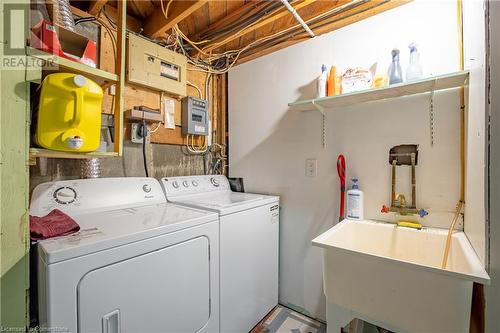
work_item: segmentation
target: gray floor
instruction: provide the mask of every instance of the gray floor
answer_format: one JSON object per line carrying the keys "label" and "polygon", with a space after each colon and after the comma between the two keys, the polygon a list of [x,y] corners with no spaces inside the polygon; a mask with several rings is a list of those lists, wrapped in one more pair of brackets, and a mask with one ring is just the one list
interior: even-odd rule
{"label": "gray floor", "polygon": [[326,333],[326,325],[320,322],[314,320],[285,307],[278,306],[266,319],[261,325],[261,332],[264,333]]}

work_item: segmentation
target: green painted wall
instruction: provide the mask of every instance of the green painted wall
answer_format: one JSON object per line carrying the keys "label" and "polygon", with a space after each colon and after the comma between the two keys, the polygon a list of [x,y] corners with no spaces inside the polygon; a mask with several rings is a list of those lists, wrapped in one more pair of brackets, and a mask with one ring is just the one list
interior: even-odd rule
{"label": "green painted wall", "polygon": [[[0,276],[0,327],[26,327],[28,317],[27,310],[28,306],[27,295],[29,283],[28,247],[29,247],[27,206],[28,208],[28,172],[29,124],[29,85],[25,82],[26,71],[20,68],[14,69],[5,69],[2,65],[5,57],[4,46],[19,43],[24,43],[26,34],[25,24],[21,21],[16,21],[15,34],[3,26],[6,19],[7,9],[10,3],[22,4],[30,3],[25,0],[20,0],[13,2],[1,0],[0,5],[0,34],[1,38],[0,51],[0,110]],[[26,57],[20,56],[22,60]]]}

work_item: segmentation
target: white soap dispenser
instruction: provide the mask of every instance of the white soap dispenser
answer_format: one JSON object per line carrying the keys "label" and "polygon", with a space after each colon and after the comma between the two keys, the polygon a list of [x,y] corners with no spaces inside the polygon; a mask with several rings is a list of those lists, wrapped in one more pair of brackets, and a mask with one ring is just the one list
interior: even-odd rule
{"label": "white soap dispenser", "polygon": [[352,185],[351,189],[347,191],[347,215],[346,215],[348,219],[357,220],[364,220],[364,196],[363,191],[359,190],[358,179],[356,178],[351,178]]}

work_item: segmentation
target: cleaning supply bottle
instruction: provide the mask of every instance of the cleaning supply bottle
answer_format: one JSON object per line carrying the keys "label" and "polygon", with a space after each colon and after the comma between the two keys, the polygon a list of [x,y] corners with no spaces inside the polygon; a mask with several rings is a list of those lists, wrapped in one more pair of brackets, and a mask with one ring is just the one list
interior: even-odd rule
{"label": "cleaning supply bottle", "polygon": [[409,46],[410,50],[410,60],[409,65],[407,69],[406,76],[406,80],[409,81],[416,80],[422,78],[423,74],[423,71],[420,62],[420,56],[419,52],[415,43],[411,43]]}
{"label": "cleaning supply bottle", "polygon": [[399,57],[400,57],[400,53],[399,49],[393,49],[391,52],[392,58],[392,62],[389,68],[388,72],[389,80],[389,84],[395,84],[403,82],[402,71],[400,64]]}
{"label": "cleaning supply bottle", "polygon": [[347,191],[347,218],[354,220],[364,220],[364,196],[363,191],[359,190],[358,179],[356,178],[351,178],[352,185],[351,189]]}
{"label": "cleaning supply bottle", "polygon": [[320,76],[318,77],[317,82],[317,98],[326,97],[327,83],[327,77],[328,75],[326,66],[323,64],[321,70],[322,68],[322,72]]}
{"label": "cleaning supply bottle", "polygon": [[336,68],[335,66],[331,66],[330,72],[328,78],[327,92],[327,96],[334,96],[338,94],[337,89],[336,91],[337,77]]}

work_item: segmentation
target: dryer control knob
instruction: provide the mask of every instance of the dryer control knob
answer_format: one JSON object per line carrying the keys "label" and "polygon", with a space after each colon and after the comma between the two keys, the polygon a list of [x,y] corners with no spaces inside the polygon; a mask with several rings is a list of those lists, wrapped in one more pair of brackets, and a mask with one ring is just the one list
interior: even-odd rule
{"label": "dryer control knob", "polygon": [[148,193],[151,192],[151,186],[147,184],[144,184],[142,188],[144,192]]}
{"label": "dryer control knob", "polygon": [[177,181],[173,181],[172,184],[173,187],[177,189],[178,187],[179,189],[179,183]]}
{"label": "dryer control knob", "polygon": [[199,184],[196,180],[193,180],[192,183],[193,186],[197,187]]}
{"label": "dryer control knob", "polygon": [[218,187],[220,186],[220,184],[218,180],[216,178],[212,177],[210,180],[210,182],[211,182],[213,186]]}
{"label": "dryer control knob", "polygon": [[188,181],[183,181],[183,183],[182,183],[184,187],[189,187],[189,185]]}

